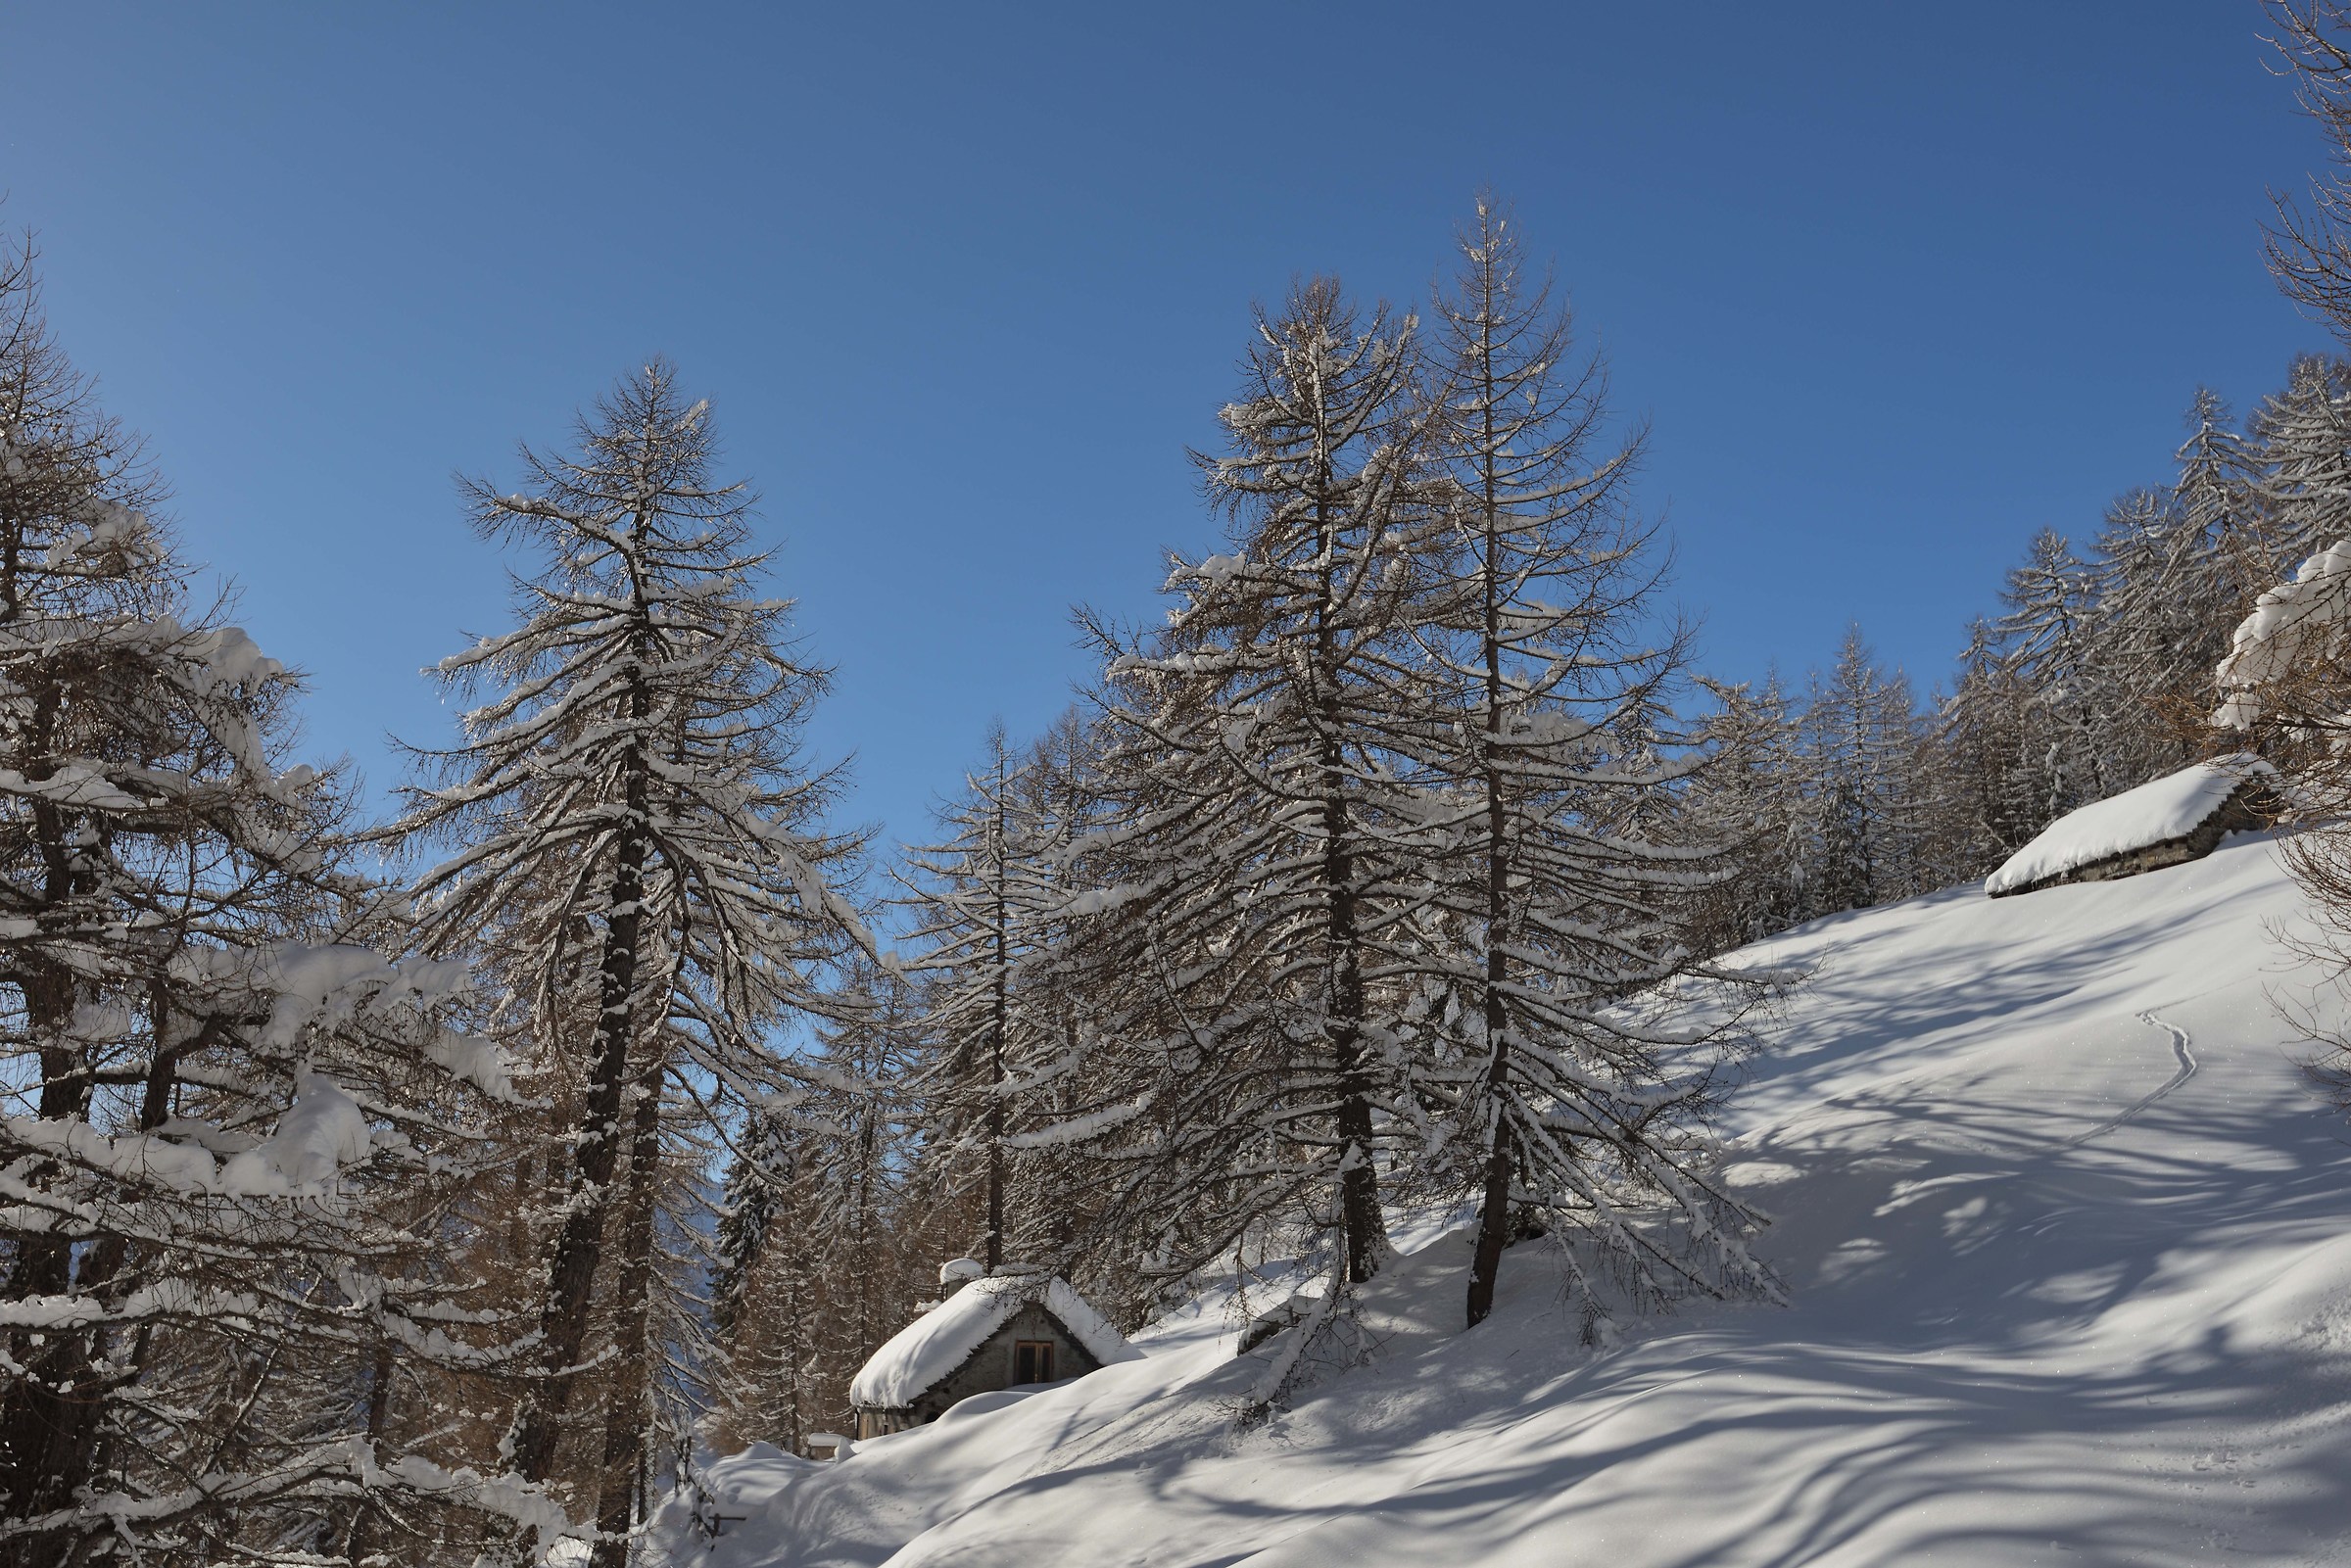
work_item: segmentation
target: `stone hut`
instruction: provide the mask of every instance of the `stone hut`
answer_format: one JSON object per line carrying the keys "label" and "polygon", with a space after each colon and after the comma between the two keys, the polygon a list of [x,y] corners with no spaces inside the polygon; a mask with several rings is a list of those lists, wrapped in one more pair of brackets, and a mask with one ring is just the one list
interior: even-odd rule
{"label": "stone hut", "polygon": [[1139,1353],[1062,1278],[1039,1271],[1008,1270],[986,1276],[978,1262],[960,1259],[941,1269],[941,1283],[960,1287],[884,1344],[853,1379],[850,1391],[859,1441],[930,1422],[959,1401],[979,1394],[1080,1377],[1112,1362],[1139,1358]]}
{"label": "stone hut", "polygon": [[2265,761],[2245,753],[2200,763],[2058,818],[1987,879],[1986,891],[1994,897],[2025,893],[2063,883],[2114,879],[2208,856],[2228,832],[2264,829],[2277,809],[2277,772]]}

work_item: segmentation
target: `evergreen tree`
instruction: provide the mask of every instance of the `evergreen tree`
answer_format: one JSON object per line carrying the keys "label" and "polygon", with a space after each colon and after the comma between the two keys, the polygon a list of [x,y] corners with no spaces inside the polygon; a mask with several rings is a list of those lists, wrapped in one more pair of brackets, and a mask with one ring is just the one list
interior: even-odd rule
{"label": "evergreen tree", "polygon": [[811,1430],[849,1430],[848,1384],[866,1358],[915,1314],[929,1276],[924,1265],[928,1227],[905,1183],[919,1154],[913,1085],[926,1050],[925,1023],[909,981],[870,960],[853,964],[845,991],[859,1003],[819,1031],[805,1070],[812,1086],[796,1104],[750,1114],[734,1143],[719,1228],[712,1305],[715,1327],[726,1352],[719,1404],[726,1426],[739,1441],[767,1440],[798,1452]]}
{"label": "evergreen tree", "polygon": [[2291,577],[2303,560],[2351,532],[2351,363],[2316,355],[2295,357],[2285,389],[2263,400],[2248,422],[2248,436],[2237,445],[2246,450],[2240,515],[2207,530],[2221,591],[2213,595],[2219,628],[2214,640],[2226,653],[2226,635],[2265,590]]}
{"label": "evergreen tree", "polygon": [[[2033,539],[2026,563],[2010,572],[2002,597],[2007,612],[1990,637],[1974,631],[1962,664],[1962,691],[1970,701],[2003,692],[2007,674],[2023,684],[2056,731],[2046,800],[2027,811],[2045,821],[2077,805],[2115,792],[2114,771],[2121,760],[2111,742],[2119,697],[2109,660],[2112,623],[2105,613],[2098,573],[2076,556],[2068,540],[2053,529],[2043,529]],[[2011,805],[1991,808],[2003,822],[2013,819]]]}
{"label": "evergreen tree", "polygon": [[2168,704],[2208,678],[2209,667],[2198,663],[2210,650],[2211,631],[2199,623],[2197,578],[2202,553],[2172,493],[2142,488],[2120,497],[2109,508],[2096,540],[2093,588],[2097,632],[2092,650],[2098,683],[2091,690],[2099,795],[2119,791],[2176,768],[2189,757],[2164,711]]}
{"label": "evergreen tree", "polygon": [[927,976],[928,1017],[941,1054],[922,1083],[931,1124],[928,1142],[934,1162],[977,1162],[985,1224],[979,1256],[990,1273],[1005,1265],[1017,1081],[1041,1069],[1055,1049],[1050,1020],[1036,1013],[1022,975],[1058,896],[1045,863],[1046,830],[1031,813],[1027,773],[999,724],[988,731],[984,768],[966,780],[966,792],[940,812],[945,842],[911,852],[909,882],[916,923],[909,939],[919,952],[912,970]]}
{"label": "evergreen tree", "polygon": [[851,1378],[877,1349],[909,1321],[936,1283],[937,1256],[924,1214],[907,1202],[906,1175],[919,1155],[923,1131],[913,1090],[922,1063],[935,1052],[933,1021],[920,1009],[918,988],[903,974],[861,963],[852,976],[853,989],[866,1003],[846,1021],[822,1031],[822,1060],[835,1081],[821,1117],[820,1163],[809,1181],[816,1232],[822,1237],[826,1308],[814,1338],[821,1375],[820,1405],[846,1432],[851,1415],[846,1390]]}
{"label": "evergreen tree", "polygon": [[1811,794],[1806,760],[1797,744],[1797,723],[1776,673],[1759,689],[1706,683],[1716,704],[1698,729],[1710,757],[1706,766],[1691,779],[1679,804],[1687,837],[1696,843],[1724,846],[1730,861],[1728,875],[1692,894],[1683,926],[1684,939],[1697,954],[1711,955],[1751,942],[1809,919],[1812,843]]}
{"label": "evergreen tree", "polygon": [[1816,778],[1817,842],[1814,908],[1821,914],[1867,907],[1925,890],[1923,805],[1916,765],[1924,732],[1905,676],[1880,669],[1857,625],[1849,629],[1827,680],[1815,675],[1801,723],[1801,740]]}
{"label": "evergreen tree", "polygon": [[1943,868],[1935,880],[1957,880],[1986,875],[2032,839],[2048,823],[2087,798],[2075,785],[2079,736],[2060,727],[2076,714],[2072,703],[2052,699],[2063,694],[2037,689],[2015,654],[2001,651],[1999,631],[1980,619],[1972,623],[1955,691],[1938,707],[1933,739],[1935,800],[1943,809],[1933,832]]}
{"label": "evergreen tree", "polygon": [[2339,341],[2351,347],[2351,5],[2344,0],[2263,0],[2263,8],[2277,31],[2273,39],[2301,108],[2318,126],[2330,154],[2326,172],[2312,175],[2309,207],[2273,191],[2277,222],[2268,232],[2267,252],[2272,271],[2288,297],[2331,327]]}

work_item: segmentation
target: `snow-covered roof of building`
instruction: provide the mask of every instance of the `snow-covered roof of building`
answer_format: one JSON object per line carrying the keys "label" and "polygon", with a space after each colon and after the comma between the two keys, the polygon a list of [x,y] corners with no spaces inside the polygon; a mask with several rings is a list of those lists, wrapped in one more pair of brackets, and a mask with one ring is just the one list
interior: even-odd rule
{"label": "snow-covered roof of building", "polygon": [[2049,825],[1988,879],[1985,890],[1993,895],[2016,891],[2110,858],[2177,839],[2191,833],[2251,779],[2276,777],[2269,763],[2248,754],[2236,754],[2206,761],[2069,813]]}
{"label": "snow-covered roof of building", "polygon": [[961,1365],[1025,1306],[1037,1302],[1102,1365],[1139,1358],[1139,1354],[1097,1310],[1061,1277],[1012,1273],[974,1280],[901,1330],[876,1352],[851,1382],[850,1401],[860,1407],[898,1409],[908,1406]]}

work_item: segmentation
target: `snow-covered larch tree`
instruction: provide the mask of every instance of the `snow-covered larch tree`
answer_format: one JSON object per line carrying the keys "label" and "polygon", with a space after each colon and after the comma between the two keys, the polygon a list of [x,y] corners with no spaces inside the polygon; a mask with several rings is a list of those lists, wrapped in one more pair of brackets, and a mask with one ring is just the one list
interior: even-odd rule
{"label": "snow-covered larch tree", "polygon": [[1708,752],[1707,765],[1691,779],[1676,804],[1690,842],[1728,847],[1730,875],[1696,893],[1681,924],[1695,952],[1707,956],[1753,941],[1807,919],[1812,823],[1809,781],[1783,685],[1774,673],[1758,689],[1704,683],[1715,703],[1697,725],[1698,736]]}
{"label": "snow-covered larch tree", "polygon": [[2271,193],[2277,220],[2267,237],[2270,267],[2288,297],[2330,326],[2343,344],[2351,347],[2351,4],[2344,0],[2263,0],[2263,7],[2277,30],[2272,39],[2303,112],[2318,125],[2328,150],[2328,167],[2312,175],[2308,206],[2283,193]]}
{"label": "snow-covered larch tree", "polygon": [[[1452,546],[1418,605],[1458,721],[1413,743],[1429,792],[1418,832],[1443,846],[1434,901],[1466,941],[1432,940],[1418,961],[1468,1009],[1456,1022],[1469,1057],[1452,1107],[1481,1196],[1465,1316],[1472,1327],[1490,1312],[1504,1250],[1524,1221],[1583,1232],[1639,1286],[1657,1293],[1744,1291],[1764,1279],[1740,1241],[1751,1218],[1706,1176],[1697,1122],[1720,1085],[1707,1050],[1721,1030],[1628,1004],[1697,966],[1681,930],[1703,891],[1731,875],[1726,844],[1676,842],[1653,830],[1703,753],[1676,739],[1662,699],[1683,669],[1683,637],[1657,610],[1650,533],[1627,501],[1642,435],[1610,435],[1603,361],[1576,349],[1568,313],[1546,280],[1528,277],[1513,220],[1484,196],[1461,241],[1459,274],[1434,305],[1444,413],[1439,441],[1454,487]],[[1649,1223],[1660,1201],[1677,1226]]]}
{"label": "snow-covered larch tree", "polygon": [[[2290,471],[2273,461],[2262,485],[2275,507],[2281,479],[2313,536],[2300,542],[2311,554],[2259,597],[2232,635],[2215,676],[2221,700],[2211,722],[2236,745],[2257,745],[2283,764],[2306,827],[2285,840],[2286,861],[2322,915],[2320,933],[2305,946],[2341,979],[2351,974],[2351,519],[2345,518],[2343,374],[2339,360],[2324,377],[2328,395],[2322,404],[2317,375],[2308,377],[2295,418],[2266,404],[2254,419],[2256,434],[2276,426],[2303,459]],[[2328,325],[2339,344],[2351,349],[2351,5],[2342,0],[2264,0],[2279,53],[2302,109],[2320,128],[2329,158],[2325,172],[2313,174],[2308,207],[2274,193],[2279,221],[2268,236],[2270,264],[2286,295]],[[2336,1034],[2319,1068],[2342,1107],[2351,1111],[2351,1039]]]}
{"label": "snow-covered larch tree", "polygon": [[44,327],[28,245],[0,263],[0,1563],[26,1568],[103,1561],[329,1563],[439,1535],[451,1512],[489,1507],[523,1525],[561,1525],[533,1492],[435,1462],[435,1411],[394,1411],[394,1373],[410,1389],[500,1365],[463,1280],[436,1280],[434,1227],[489,1154],[480,1130],[487,1102],[510,1094],[497,1054],[446,1027],[464,976],[451,966],[392,961],[359,942],[369,887],[350,872],[338,781],[285,756],[297,679],[213,611],[190,606],[187,567],[151,510],[160,497],[133,437],[108,418]]}
{"label": "snow-covered larch tree", "polygon": [[2045,527],[2031,542],[2026,562],[2010,571],[2002,595],[2005,612],[1979,649],[1987,661],[1972,689],[1973,696],[1987,696],[1999,686],[1992,666],[2022,682],[2053,725],[2057,739],[2048,759],[2051,778],[2048,798],[2034,809],[2040,819],[2031,831],[2068,810],[2117,791],[2115,769],[2124,765],[2111,739],[2123,698],[2118,671],[2111,668],[2112,617],[2101,591],[2106,579],[2099,569],[2079,559],[2066,536]]}
{"label": "snow-covered larch tree", "polygon": [[999,724],[989,729],[983,767],[967,777],[965,791],[938,811],[944,841],[910,852],[907,902],[913,914],[910,972],[924,976],[928,1015],[937,1054],[919,1086],[930,1127],[927,1158],[936,1165],[975,1168],[984,1196],[984,1232],[978,1257],[992,1273],[1006,1262],[1016,1092],[1054,1052],[1050,1020],[1035,1012],[1021,974],[1060,899],[1047,862],[1050,825],[1032,813],[1026,770]]}
{"label": "snow-covered larch tree", "polygon": [[2073,703],[2043,700],[2055,693],[2036,688],[1996,626],[1980,618],[1971,624],[1954,689],[1940,705],[1933,719],[1932,742],[1936,763],[1929,781],[1942,874],[1958,880],[1989,873],[2083,797],[2073,768],[2081,749],[2068,744],[2081,736],[2067,724],[2080,711]]}
{"label": "snow-covered larch tree", "polygon": [[1176,1278],[1272,1227],[1320,1251],[1333,1278],[1325,1308],[1379,1268],[1386,1248],[1378,1168],[1385,1142],[1413,1112],[1382,988],[1394,966],[1382,955],[1398,940],[1396,856],[1415,797],[1391,766],[1398,736],[1425,726],[1431,691],[1409,620],[1441,492],[1425,466],[1424,421],[1414,398],[1413,319],[1357,311],[1332,279],[1301,283],[1278,312],[1261,312],[1240,397],[1223,410],[1230,449],[1201,459],[1209,494],[1232,515],[1230,552],[1172,561],[1167,626],[1139,639],[1091,622],[1110,662],[1100,700],[1108,742],[1100,773],[1106,822],[1083,845],[1099,886],[1076,895],[1071,948],[1092,966],[1100,1011],[1081,1025],[1096,1062],[1114,1052],[1121,1068],[1092,1076],[1069,1122],[1094,1134],[1113,1187],[1097,1209],[1137,1232],[1146,1275]]}
{"label": "snow-covered larch tree", "polygon": [[[447,850],[413,884],[422,947],[435,955],[493,954],[511,1000],[502,1026],[570,1117],[552,1135],[554,1204],[538,1305],[539,1365],[523,1394],[508,1443],[514,1469],[535,1481],[554,1476],[586,1368],[609,1360],[601,1427],[581,1455],[599,1524],[597,1568],[623,1563],[653,1449],[649,1373],[668,1339],[654,1317],[664,1282],[656,1263],[665,1132],[702,1130],[741,1108],[790,1102],[799,1091],[772,1034],[829,1015],[828,969],[870,939],[834,881],[850,869],[860,841],[822,826],[837,777],[804,762],[798,738],[827,676],[792,653],[789,603],[760,592],[767,557],[751,546],[749,493],[713,479],[714,443],[708,405],[682,398],[672,366],[657,360],[629,376],[577,424],[572,452],[523,451],[524,489],[467,484],[476,531],[527,556],[512,588],[518,625],[443,661],[442,679],[475,699],[455,746],[419,753],[433,777],[411,788],[392,838]],[[690,1140],[697,1162],[713,1145],[708,1136]]]}
{"label": "snow-covered larch tree", "polygon": [[[2224,493],[2239,499],[2234,513],[2206,531],[2218,591],[2209,595],[2225,630],[2247,611],[2261,593],[2289,577],[2303,560],[2351,531],[2351,363],[2334,356],[2304,354],[2291,362],[2286,387],[2263,399],[2247,421],[2247,434],[2231,445],[2248,470]],[[2184,494],[2195,471],[2183,465],[2182,488]]]}
{"label": "snow-covered larch tree", "polygon": [[1868,907],[1926,890],[1930,880],[1923,852],[1928,824],[1919,762],[1925,729],[1905,675],[1880,667],[1858,625],[1849,627],[1830,672],[1812,678],[1802,720],[1800,739],[1816,778],[1819,843],[1815,883],[1816,911],[1824,913]]}
{"label": "snow-covered larch tree", "polygon": [[818,1428],[849,1429],[848,1382],[877,1348],[912,1318],[927,1290],[936,1288],[936,1258],[923,1253],[933,1215],[909,1210],[905,1183],[918,1152],[916,1085],[929,1034],[911,981],[885,965],[868,961],[852,965],[846,988],[864,1001],[848,1018],[818,1030],[810,1096],[788,1111],[746,1115],[729,1166],[711,1293],[713,1324],[728,1354],[718,1404],[731,1434],[797,1449]]}

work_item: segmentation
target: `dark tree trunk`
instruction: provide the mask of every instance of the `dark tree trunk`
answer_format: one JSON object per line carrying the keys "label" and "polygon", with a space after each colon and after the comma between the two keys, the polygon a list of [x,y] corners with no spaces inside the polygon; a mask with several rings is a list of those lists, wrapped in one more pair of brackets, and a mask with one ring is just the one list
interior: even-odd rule
{"label": "dark tree trunk", "polygon": [[[380,1444],[389,1424],[393,1372],[393,1348],[390,1340],[379,1336],[371,1361],[365,1427],[369,1448],[380,1451]],[[379,1512],[372,1499],[361,1499],[353,1515],[345,1545],[345,1555],[355,1564],[362,1563],[375,1548]]]}
{"label": "dark tree trunk", "polygon": [[658,1197],[659,1117],[662,1075],[658,1068],[643,1075],[633,1117],[628,1203],[621,1243],[622,1274],[618,1295],[620,1325],[615,1339],[618,1353],[607,1403],[598,1513],[599,1536],[592,1554],[592,1568],[625,1568],[636,1508],[642,1493],[650,1360],[649,1324],[654,1221]]}
{"label": "dark tree trunk", "polygon": [[[9,1360],[24,1369],[0,1409],[0,1511],[20,1518],[66,1506],[86,1472],[100,1409],[95,1391],[74,1376],[89,1365],[88,1332],[38,1334],[20,1329],[9,1336]],[[74,1012],[77,987],[69,970],[39,963],[14,976],[24,1000],[29,1034],[43,1042],[39,1052],[42,1082],[36,1115],[42,1121],[79,1121],[88,1115],[93,1082],[77,1051],[58,1042]],[[10,1301],[66,1293],[72,1282],[73,1236],[36,1232],[20,1235],[4,1291]],[[34,837],[43,864],[42,910],[65,907],[77,889],[67,816],[52,803],[36,800],[30,809]],[[54,688],[37,697],[28,749],[33,759],[25,774],[36,779],[49,775],[60,698]],[[23,1538],[1,1550],[6,1568],[46,1568],[65,1548],[61,1534]],[[38,1188],[58,1173],[53,1162],[35,1164],[28,1185]],[[99,1254],[115,1243],[119,1258],[120,1237],[100,1240]]]}
{"label": "dark tree trunk", "polygon": [[1353,885],[1353,856],[1340,846],[1349,828],[1345,801],[1333,797],[1325,800],[1325,821],[1332,847],[1325,852],[1325,875],[1329,882],[1331,970],[1327,1033],[1339,1088],[1337,1128],[1342,1146],[1340,1187],[1349,1282],[1362,1283],[1376,1274],[1384,1253],[1385,1237],[1372,1156],[1374,1131],[1369,1078],[1364,1057],[1361,1022],[1366,1003],[1361,972],[1358,897]]}
{"label": "dark tree trunk", "polygon": [[1492,454],[1495,445],[1491,325],[1496,305],[1489,275],[1482,297],[1481,356],[1481,473],[1484,531],[1482,645],[1487,718],[1482,759],[1486,803],[1486,916],[1482,1020],[1490,1054],[1485,1090],[1491,1123],[1478,1229],[1466,1298],[1466,1324],[1473,1328],[1490,1313],[1510,1225],[1510,1207],[1515,1150],[1507,1111],[1511,1077],[1507,1002],[1509,923],[1507,816],[1503,780],[1504,684],[1502,679],[1497,482]]}
{"label": "dark tree trunk", "polygon": [[[515,1472],[539,1483],[551,1475],[586,1338],[619,1145],[621,1099],[629,1076],[648,841],[648,784],[646,759],[633,748],[625,757],[625,821],[616,853],[611,907],[600,968],[598,1049],[579,1124],[580,1148],[567,1190],[567,1213],[549,1266],[540,1326],[543,1342],[539,1378],[530,1385],[516,1422],[511,1449]],[[641,680],[631,687],[631,717],[643,724],[649,700]]]}
{"label": "dark tree trunk", "polygon": [[1004,1144],[1007,1129],[1003,1089],[1010,1007],[1008,966],[1007,903],[1004,884],[1008,848],[1006,840],[1005,773],[999,748],[995,794],[993,977],[991,1031],[990,1097],[986,1120],[988,1142],[986,1268],[992,1274],[1003,1265],[1006,1219],[1006,1165]]}
{"label": "dark tree trunk", "polygon": [[[1317,616],[1316,700],[1321,725],[1318,759],[1324,837],[1322,871],[1327,909],[1328,972],[1324,1024],[1338,1090],[1336,1128],[1341,1146],[1340,1206],[1349,1282],[1362,1283],[1376,1274],[1385,1251],[1385,1237],[1374,1164],[1371,1086],[1364,1056],[1362,1025],[1366,1001],[1361,963],[1360,906],[1342,735],[1345,718],[1341,703],[1333,612],[1332,551],[1326,503],[1319,503],[1318,551],[1320,561],[1320,595]],[[1326,463],[1319,479],[1326,489],[1331,479]]]}

